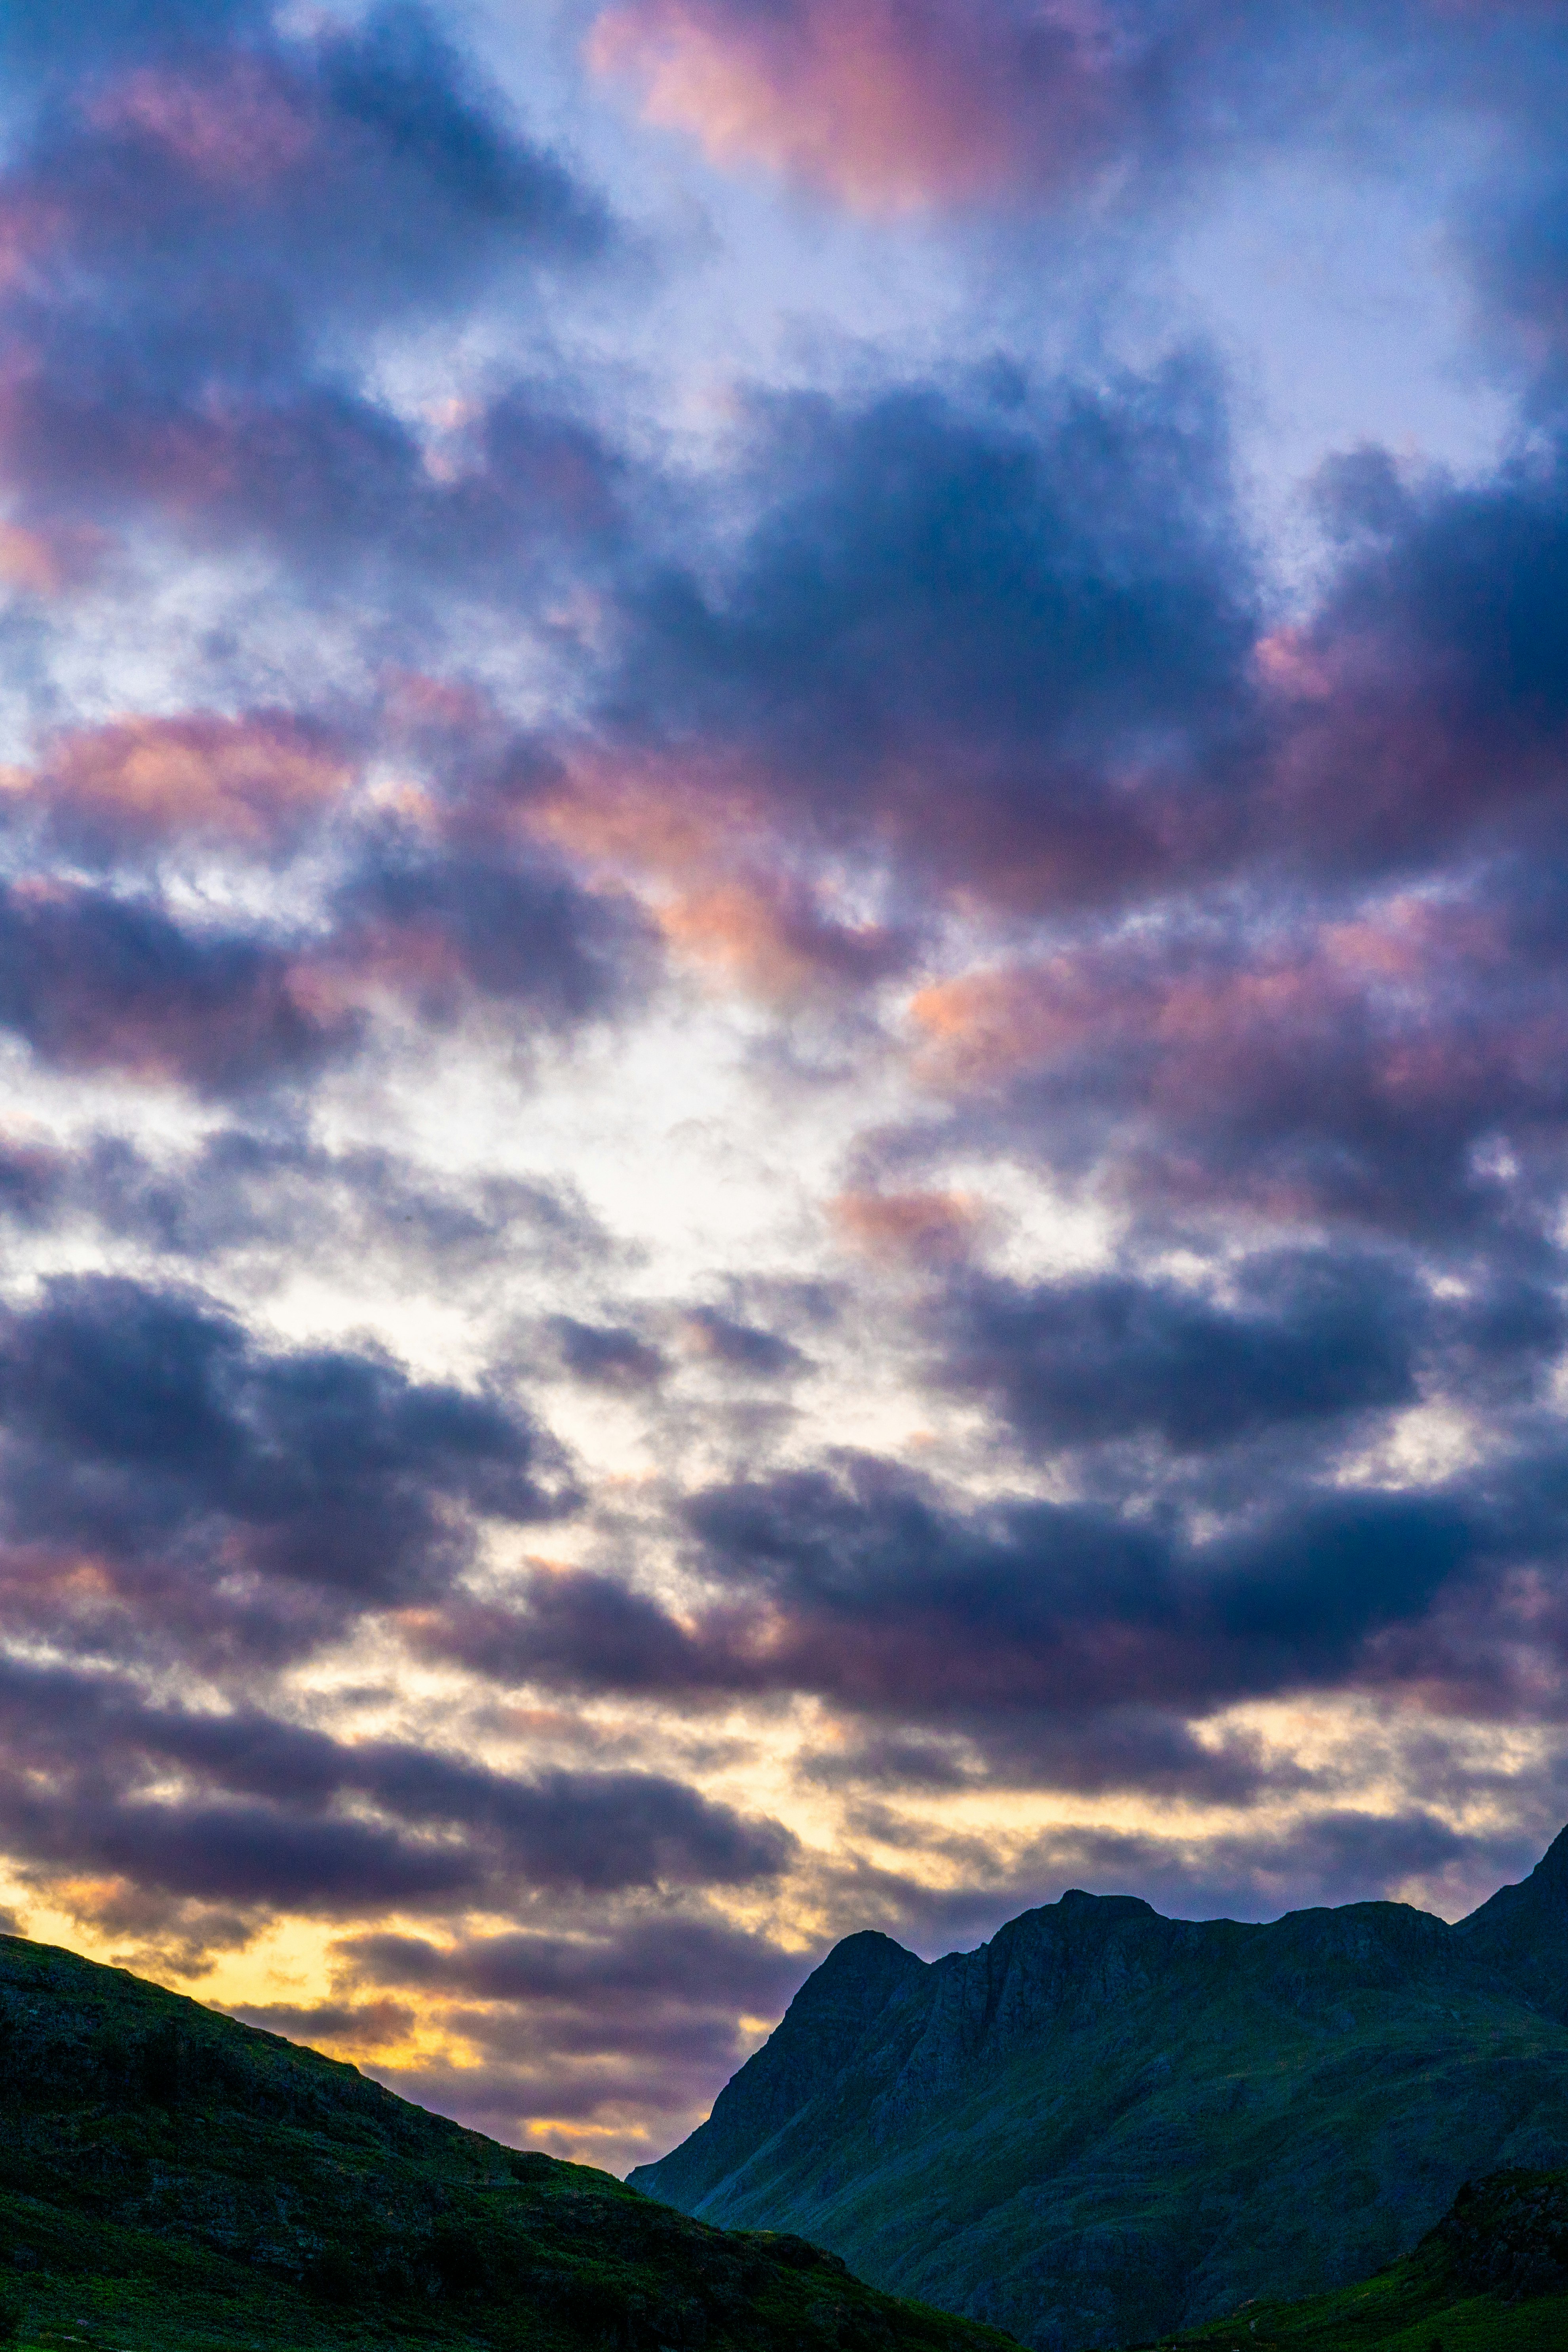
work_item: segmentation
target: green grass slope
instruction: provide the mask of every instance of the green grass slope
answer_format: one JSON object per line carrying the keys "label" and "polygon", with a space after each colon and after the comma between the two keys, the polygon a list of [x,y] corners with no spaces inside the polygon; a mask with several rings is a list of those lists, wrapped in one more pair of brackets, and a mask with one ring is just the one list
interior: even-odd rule
{"label": "green grass slope", "polygon": [[1449,2214],[1411,2255],[1356,2285],[1293,2304],[1253,2302],[1219,2322],[1168,2340],[1171,2352],[1563,2352],[1568,2346],[1568,2172],[1539,2173],[1504,2170],[1461,2192]]}
{"label": "green grass slope", "polygon": [[158,2352],[371,2352],[385,2347],[702,2352],[1017,2352],[995,2334],[878,2294],[798,2237],[721,2232],[650,2200],[596,2170],[508,2149],[401,2101],[344,2065],[225,2018],[132,1977],[48,1948],[0,1937],[0,2301],[23,2346],[95,2345]]}
{"label": "green grass slope", "polygon": [[[1168,1921],[1133,1899],[1075,1895],[1014,1922],[977,1953],[895,1967],[877,1937],[839,1947],[691,2140],[632,2179],[686,2210],[731,2226],[787,2228],[835,2250],[875,2284],[1002,2326],[1043,2352],[1136,2343],[1231,2312],[1247,2297],[1295,2298],[1351,2284],[1409,2252],[1439,2220],[1462,2183],[1504,2166],[1549,2167],[1568,2160],[1568,2025],[1548,2002],[1568,1889],[1568,1838],[1513,1898],[1478,1916],[1475,1935],[1400,1905],[1300,1913],[1267,1927]],[[851,2019],[862,1949],[873,1965],[865,2026],[848,2053],[812,2063],[817,2007]]]}

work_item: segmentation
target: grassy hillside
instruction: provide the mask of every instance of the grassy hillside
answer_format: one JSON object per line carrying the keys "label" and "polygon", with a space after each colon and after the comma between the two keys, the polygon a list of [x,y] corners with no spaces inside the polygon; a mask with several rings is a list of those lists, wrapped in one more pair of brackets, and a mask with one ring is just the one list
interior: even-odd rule
{"label": "grassy hillside", "polygon": [[833,1954],[690,2140],[633,2180],[700,2215],[733,2226],[789,2228],[833,2249],[876,2284],[1005,2327],[1042,2352],[1142,2342],[1232,2311],[1249,2295],[1289,2299],[1350,2285],[1411,2251],[1442,2217],[1461,2184],[1501,2168],[1568,2162],[1568,2025],[1551,2000],[1568,1915],[1568,1840],[1561,1840],[1531,1880],[1458,1929],[1401,1905],[1366,1905],[1299,1914],[1265,1927],[1164,1920],[1140,1901],[1075,1895],[1014,1922],[980,1950],[924,1966],[878,1938],[855,1937]]}
{"label": "grassy hillside", "polygon": [[1448,2215],[1413,2254],[1352,2287],[1290,2305],[1251,2303],[1224,2320],[1168,2341],[1186,2352],[1562,2352],[1568,2344],[1568,2173],[1505,2171],[1463,2191]]}
{"label": "grassy hillside", "polygon": [[721,2233],[646,2199],[598,2171],[505,2148],[403,2102],[347,2067],[68,1953],[0,1938],[0,2300],[23,2345],[86,2344],[155,2352],[365,2352],[385,2346],[656,2352],[1010,2352],[1004,2337],[878,2294],[796,2237]]}

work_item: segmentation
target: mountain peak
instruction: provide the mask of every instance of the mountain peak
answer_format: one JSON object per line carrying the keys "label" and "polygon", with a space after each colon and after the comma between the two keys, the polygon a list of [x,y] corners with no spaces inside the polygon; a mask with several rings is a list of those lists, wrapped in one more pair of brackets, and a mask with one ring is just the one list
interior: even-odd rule
{"label": "mountain peak", "polygon": [[806,1983],[815,1981],[828,1970],[837,1973],[851,1969],[858,1973],[881,1969],[903,1971],[922,1969],[928,1964],[880,1930],[865,1928],[847,1936],[833,1946]]}
{"label": "mountain peak", "polygon": [[[1458,1929],[1406,1905],[1371,1903],[1300,1911],[1268,1924],[1171,1921],[1140,1898],[1074,1889],[1003,1926],[984,1946],[927,1964],[875,1931],[845,1938],[801,1988],[777,2032],[722,2093],[707,2125],[670,2156],[632,2177],[651,2194],[731,2226],[793,2231],[829,2246],[878,2284],[1005,2326],[1038,2352],[1149,2338],[1232,2309],[1244,2294],[1298,2295],[1374,2272],[1417,2243],[1465,2181],[1504,2165],[1549,2165],[1568,2144],[1568,1832],[1520,1886],[1503,1889]],[[1345,2196],[1347,2151],[1353,2149],[1358,2194]]]}
{"label": "mountain peak", "polygon": [[1160,1916],[1143,1898],[1123,1895],[1098,1895],[1075,1887],[1064,1890],[1057,1906],[1047,1908],[1060,1908],[1066,1906],[1093,1906],[1107,1913],[1140,1914],[1153,1917]]}
{"label": "mountain peak", "polygon": [[1455,1929],[1471,1956],[1489,1962],[1549,2015],[1568,2023],[1568,1829],[1563,1829],[1525,1880],[1501,1888]]}

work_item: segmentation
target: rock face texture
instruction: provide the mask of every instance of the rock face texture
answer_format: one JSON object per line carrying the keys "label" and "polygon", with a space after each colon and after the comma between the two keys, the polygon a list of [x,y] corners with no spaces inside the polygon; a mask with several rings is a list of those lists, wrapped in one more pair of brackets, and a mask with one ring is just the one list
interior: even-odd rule
{"label": "rock face texture", "polygon": [[848,1938],[806,1982],[771,2040],[726,2086],[706,2125],[631,2184],[706,2220],[739,2227],[791,2229],[833,2250],[877,2284],[1004,2327],[1042,2352],[1145,2341],[1231,2310],[1249,2296],[1299,2297],[1363,2277],[1417,2244],[1466,2182],[1499,2168],[1568,2164],[1568,1831],[1532,1875],[1456,1927],[1403,1905],[1370,1904],[1294,1914],[1267,1927],[1168,1921],[1141,1901],[1074,1893],[1012,1922],[979,1950],[925,1964],[879,1935]]}

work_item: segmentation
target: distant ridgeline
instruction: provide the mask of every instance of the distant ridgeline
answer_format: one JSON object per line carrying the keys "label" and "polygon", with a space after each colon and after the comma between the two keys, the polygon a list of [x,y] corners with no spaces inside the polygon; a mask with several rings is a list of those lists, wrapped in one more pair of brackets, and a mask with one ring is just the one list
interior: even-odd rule
{"label": "distant ridgeline", "polygon": [[1499,2168],[1568,2167],[1568,1831],[1523,1885],[1504,1889],[1458,1927],[1399,1904],[1367,1904],[1297,1913],[1268,1926],[1167,1921],[1141,1900],[1073,1894],[1010,1923],[981,1949],[927,1964],[875,1932],[848,1937],[806,1981],[772,2038],[733,2078],[698,2132],[630,2182],[689,2213],[733,2227],[789,2229],[830,2248],[877,2284],[1001,2326],[1041,2351],[1150,2342],[1265,2298],[1297,2298],[1343,2286],[1408,2253],[1444,2216],[1462,2186]]}
{"label": "distant ridgeline", "polygon": [[893,2300],[850,2277],[842,2263],[790,2236],[729,2235],[647,2200],[602,2172],[507,2148],[402,2101],[345,2065],[242,2025],[123,1973],[14,1938],[0,1938],[0,2335],[26,2346],[93,2345],[126,2352],[357,2352],[484,2347],[494,2352],[1018,2352],[985,2328]]}

